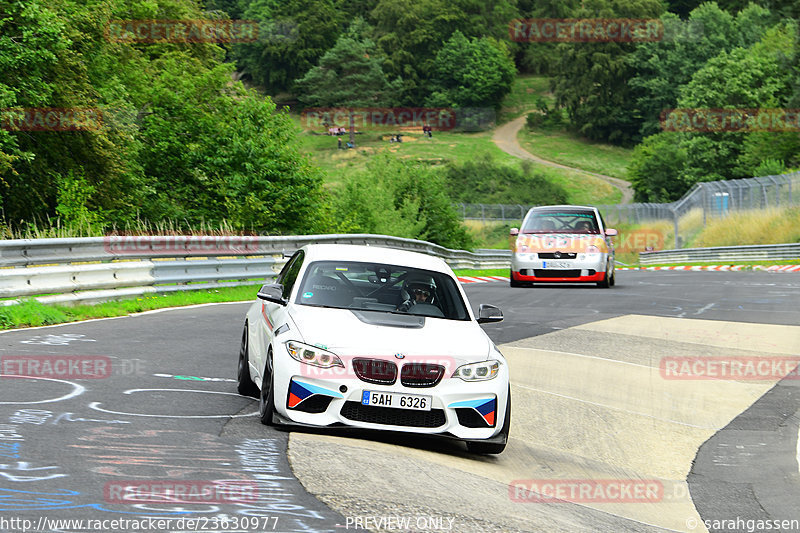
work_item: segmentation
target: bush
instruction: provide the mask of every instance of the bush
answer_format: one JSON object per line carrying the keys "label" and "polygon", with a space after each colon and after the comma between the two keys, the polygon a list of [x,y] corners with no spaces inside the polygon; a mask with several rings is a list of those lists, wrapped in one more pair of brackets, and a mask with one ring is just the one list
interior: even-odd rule
{"label": "bush", "polygon": [[450,196],[454,202],[475,203],[520,204],[533,204],[540,205],[565,203],[568,195],[561,187],[548,181],[543,175],[535,172],[533,164],[525,161],[517,165],[509,165],[498,162],[488,154],[476,159],[462,163],[451,163],[445,167],[444,174]]}
{"label": "bush", "polygon": [[429,167],[382,156],[372,160],[365,171],[347,176],[341,188],[334,193],[333,202],[337,231],[355,233],[371,233],[426,240],[450,248],[463,249],[472,247],[472,242],[461,222],[448,196],[444,178]]}

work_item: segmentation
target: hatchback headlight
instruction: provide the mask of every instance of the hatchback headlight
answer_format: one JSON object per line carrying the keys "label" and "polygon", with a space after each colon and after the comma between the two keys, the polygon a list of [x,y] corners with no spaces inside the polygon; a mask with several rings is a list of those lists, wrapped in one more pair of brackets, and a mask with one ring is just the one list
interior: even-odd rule
{"label": "hatchback headlight", "polygon": [[287,351],[292,358],[302,363],[325,368],[340,367],[344,368],[342,361],[337,355],[327,350],[295,341],[287,341],[285,344]]}
{"label": "hatchback headlight", "polygon": [[481,362],[463,365],[456,369],[452,377],[461,379],[465,381],[480,381],[489,380],[495,378],[499,372],[500,362],[496,360],[490,360]]}

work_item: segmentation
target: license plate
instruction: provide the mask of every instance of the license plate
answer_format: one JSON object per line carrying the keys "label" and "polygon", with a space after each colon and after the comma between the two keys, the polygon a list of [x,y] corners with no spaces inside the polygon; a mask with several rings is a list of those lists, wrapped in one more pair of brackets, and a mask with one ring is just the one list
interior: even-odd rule
{"label": "license plate", "polygon": [[548,269],[546,268],[559,269],[570,269],[570,263],[562,261],[543,261],[543,268]]}
{"label": "license plate", "polygon": [[431,396],[413,395],[389,392],[363,391],[362,398],[362,405],[426,411],[431,411]]}

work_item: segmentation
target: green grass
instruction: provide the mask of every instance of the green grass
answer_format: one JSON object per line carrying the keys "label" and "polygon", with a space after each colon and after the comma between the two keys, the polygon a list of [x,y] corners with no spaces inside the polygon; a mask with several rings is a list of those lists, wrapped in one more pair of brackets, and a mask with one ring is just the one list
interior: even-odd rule
{"label": "green grass", "polygon": [[521,146],[529,152],[543,159],[576,168],[622,179],[626,179],[627,173],[626,169],[634,150],[601,143],[596,143],[583,139],[564,131],[545,129],[531,131],[525,126],[519,133],[518,138]]}
{"label": "green grass", "polygon": [[677,266],[725,266],[744,265],[748,267],[758,266],[791,265],[796,265],[800,264],[800,258],[793,260],[771,260],[753,261],[749,260],[739,261],[720,261],[698,262],[684,262],[668,263],[644,264],[630,265],[643,269],[654,267]]}
{"label": "green grass", "polygon": [[[325,182],[328,187],[339,185],[347,174],[365,169],[370,158],[377,154],[387,153],[403,159],[423,162],[433,165],[442,164],[453,161],[461,162],[473,159],[482,154],[489,153],[498,161],[516,164],[520,161],[500,150],[492,141],[492,132],[460,133],[433,131],[433,138],[426,138],[418,131],[408,131],[404,134],[402,143],[388,143],[389,136],[396,131],[373,128],[355,136],[357,147],[353,149],[339,150],[337,146],[337,137],[317,134],[313,132],[305,131],[298,135],[303,147],[317,165],[323,169],[326,175]],[[343,143],[348,140],[343,136]]]}
{"label": "green grass", "polygon": [[567,192],[567,204],[584,205],[589,204],[595,205],[618,204],[622,198],[622,192],[605,181],[589,174],[579,171],[560,169],[534,163],[536,171],[542,173],[550,181],[562,187]]}
{"label": "green grass", "polygon": [[122,316],[155,309],[184,306],[205,303],[253,300],[261,284],[253,285],[161,294],[155,293],[134,298],[91,305],[76,305],[72,306],[43,304],[31,299],[25,300],[18,305],[0,307],[0,329],[9,329],[47,325],[91,319]]}
{"label": "green grass", "polygon": [[[435,132],[430,140],[413,131],[404,134],[404,143],[389,143],[387,139],[391,132],[372,129],[356,137],[357,147],[349,150],[338,150],[336,137],[304,131],[299,136],[304,148],[316,165],[324,170],[326,187],[336,187],[350,173],[364,170],[370,158],[379,153],[388,153],[400,158],[437,165],[453,161],[460,162],[471,160],[488,153],[498,161],[508,164],[518,165],[520,160],[500,150],[492,140],[493,131],[471,133]],[[535,171],[544,175],[547,180],[560,185],[566,190],[569,204],[615,204],[621,200],[621,192],[604,181],[591,175],[576,171],[558,169],[533,163]]]}
{"label": "green grass", "polygon": [[503,276],[508,277],[509,273],[508,267],[503,269],[458,269],[453,272],[458,276]]}
{"label": "green grass", "polygon": [[549,106],[553,104],[555,98],[549,90],[549,78],[542,76],[527,75],[517,77],[512,85],[511,92],[505,97],[497,120],[498,124],[502,124],[520,116],[536,108],[536,100],[539,95],[546,101]]}

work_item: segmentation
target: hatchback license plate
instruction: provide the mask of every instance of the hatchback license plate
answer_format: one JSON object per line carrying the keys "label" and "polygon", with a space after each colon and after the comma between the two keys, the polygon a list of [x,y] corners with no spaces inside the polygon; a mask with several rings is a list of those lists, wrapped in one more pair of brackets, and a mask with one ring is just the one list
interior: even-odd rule
{"label": "hatchback license plate", "polygon": [[548,269],[546,268],[557,269],[570,269],[570,263],[561,261],[562,262],[556,261],[544,261],[543,264],[543,268]]}
{"label": "hatchback license plate", "polygon": [[413,395],[389,392],[365,391],[362,394],[362,405],[381,407],[427,411],[431,411],[431,396]]}

